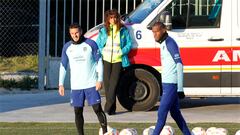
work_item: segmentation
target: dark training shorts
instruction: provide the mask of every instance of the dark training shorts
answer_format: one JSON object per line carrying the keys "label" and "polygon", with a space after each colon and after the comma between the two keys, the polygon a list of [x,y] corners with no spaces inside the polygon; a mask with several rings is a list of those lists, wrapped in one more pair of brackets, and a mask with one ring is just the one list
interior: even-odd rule
{"label": "dark training shorts", "polygon": [[71,102],[70,102],[72,106],[77,107],[84,107],[85,98],[86,100],[87,98],[88,105],[91,106],[98,103],[101,103],[101,98],[99,93],[96,89],[96,87],[91,87],[91,88],[76,90],[71,90]]}

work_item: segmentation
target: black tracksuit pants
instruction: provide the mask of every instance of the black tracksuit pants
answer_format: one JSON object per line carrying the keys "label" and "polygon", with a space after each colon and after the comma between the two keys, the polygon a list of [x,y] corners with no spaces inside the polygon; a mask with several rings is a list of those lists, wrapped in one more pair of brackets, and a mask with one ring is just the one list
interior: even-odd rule
{"label": "black tracksuit pants", "polygon": [[106,100],[106,103],[104,107],[104,111],[110,115],[113,114],[115,114],[116,110],[116,94],[117,86],[121,71],[122,67],[122,63],[121,62],[115,63],[110,63],[106,61],[103,61],[104,69],[104,77],[103,77]]}

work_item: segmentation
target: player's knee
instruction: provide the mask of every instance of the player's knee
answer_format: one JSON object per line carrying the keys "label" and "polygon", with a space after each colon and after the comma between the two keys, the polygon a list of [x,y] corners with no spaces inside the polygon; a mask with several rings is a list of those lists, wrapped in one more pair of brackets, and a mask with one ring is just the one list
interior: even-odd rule
{"label": "player's knee", "polygon": [[163,104],[161,105],[160,106],[160,111],[166,112],[167,110],[167,113],[170,109],[170,108],[169,104]]}
{"label": "player's knee", "polygon": [[74,111],[76,115],[81,115],[83,112],[83,107],[74,107]]}
{"label": "player's knee", "polygon": [[95,113],[97,114],[101,112],[102,112],[101,104],[96,104],[92,106]]}
{"label": "player's knee", "polygon": [[170,114],[172,118],[174,118],[181,114],[180,110],[176,110],[172,111],[171,109]]}

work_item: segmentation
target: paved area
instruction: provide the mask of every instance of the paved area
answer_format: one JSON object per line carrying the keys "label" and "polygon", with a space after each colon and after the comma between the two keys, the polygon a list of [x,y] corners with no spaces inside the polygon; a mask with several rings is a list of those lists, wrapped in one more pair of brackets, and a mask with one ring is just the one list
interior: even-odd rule
{"label": "paved area", "polygon": [[[53,90],[47,91],[33,93],[17,94],[0,94],[0,121],[3,122],[74,122],[74,118],[73,109],[69,104],[69,91],[66,91],[66,96],[63,97],[59,96],[57,90]],[[180,102],[182,112],[185,118],[188,123],[207,122],[229,122],[240,123],[240,98],[209,98],[205,99],[185,99]],[[157,118],[157,112],[158,104],[150,111],[146,112],[129,112],[123,108],[118,104],[117,110],[117,114],[112,116],[107,116],[108,122],[155,122]],[[94,113],[91,107],[87,106],[84,109],[85,122],[87,123],[98,122],[97,118]],[[167,122],[174,122],[172,118],[168,116]],[[102,97],[102,103],[105,104],[105,99],[106,98]]]}

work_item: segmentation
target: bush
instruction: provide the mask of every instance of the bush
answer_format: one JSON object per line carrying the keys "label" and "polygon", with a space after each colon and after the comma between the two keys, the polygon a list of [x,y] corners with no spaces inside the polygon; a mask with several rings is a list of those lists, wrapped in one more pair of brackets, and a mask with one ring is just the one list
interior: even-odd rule
{"label": "bush", "polygon": [[7,80],[3,80],[1,77],[0,80],[0,87],[1,87],[11,90],[11,88],[17,85],[17,82],[13,79]]}
{"label": "bush", "polygon": [[37,88],[38,83],[38,79],[37,77],[33,78],[32,78],[28,76],[24,76],[23,78],[18,81],[17,81],[13,79],[7,80],[3,80],[5,79],[0,78],[0,87],[1,87],[11,90],[13,88],[20,88],[22,90],[29,90],[33,88]]}
{"label": "bush", "polygon": [[24,76],[23,79],[18,82],[17,83],[18,88],[23,89],[30,90],[32,88],[37,88],[38,80],[37,78],[32,78],[28,76]]}
{"label": "bush", "polygon": [[29,56],[24,56],[20,57],[22,56],[11,57],[7,58],[9,57],[1,57],[0,55],[0,72],[10,72],[27,71],[32,71],[37,72],[38,70],[38,55],[27,55]]}

